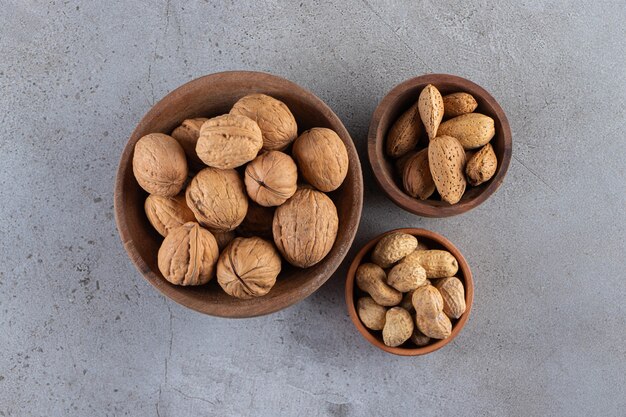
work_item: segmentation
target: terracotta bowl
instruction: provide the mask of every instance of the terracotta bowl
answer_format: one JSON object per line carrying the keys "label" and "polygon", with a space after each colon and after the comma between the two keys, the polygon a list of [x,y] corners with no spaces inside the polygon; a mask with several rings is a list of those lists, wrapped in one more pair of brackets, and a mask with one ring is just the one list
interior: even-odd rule
{"label": "terracotta bowl", "polygon": [[[410,79],[393,88],[383,99],[375,110],[370,125],[368,136],[368,155],[376,179],[380,187],[395,204],[414,214],[427,217],[448,217],[466,212],[484,202],[501,184],[509,167],[512,150],[512,138],[509,124],[504,112],[495,99],[479,85],[460,77],[442,74],[429,74]],[[405,193],[395,173],[394,161],[385,155],[384,146],[387,134],[393,124],[403,112],[416,102],[422,89],[428,84],[432,84],[438,88],[442,95],[458,92],[466,92],[472,95],[478,103],[478,107],[475,111],[494,118],[496,134],[491,142],[498,160],[497,171],[491,180],[477,187],[468,187],[460,202],[454,205],[438,200],[419,200]],[[420,140],[417,148],[425,148],[427,139],[425,135]]]}
{"label": "terracotta bowl", "polygon": [[[423,355],[438,350],[452,341],[461,331],[469,317],[473,302],[474,287],[471,270],[466,260],[457,248],[446,238],[434,232],[418,228],[394,229],[376,237],[367,243],[357,254],[351,264],[348,271],[345,288],[345,296],[348,312],[353,323],[364,338],[372,344],[386,352],[403,356],[414,356]],[[403,232],[416,236],[419,242],[423,242],[431,249],[441,249],[449,251],[458,260],[459,270],[456,276],[463,282],[465,290],[466,311],[458,320],[454,320],[451,334],[447,339],[435,340],[430,344],[422,347],[416,347],[409,341],[398,347],[389,347],[383,343],[381,331],[373,331],[365,327],[358,316],[355,306],[358,298],[367,295],[355,286],[355,274],[359,265],[369,261],[369,254],[382,237],[393,232]]]}
{"label": "terracotta bowl", "polygon": [[[117,224],[121,239],[129,256],[144,277],[163,294],[182,305],[206,314],[224,317],[250,317],[276,312],[309,296],[330,278],[345,257],[355,237],[362,209],[363,187],[361,167],[355,147],[344,125],[328,106],[310,92],[290,81],[266,73],[236,71],[213,74],[196,79],[178,88],[159,101],[143,118],[133,132],[121,156],[115,187],[115,211]],[[154,132],[169,133],[185,119],[204,116],[211,117],[226,113],[239,98],[250,93],[265,93],[283,101],[290,109],[296,118],[300,132],[313,127],[326,127],[336,131],[346,146],[349,157],[349,170],[343,185],[329,195],[337,207],[339,219],[339,229],[336,241],[329,254],[319,264],[307,269],[298,269],[283,262],[283,269],[275,285],[267,295],[249,300],[242,300],[231,297],[222,290],[214,279],[206,285],[195,287],[174,286],[164,279],[157,266],[157,255],[162,239],[149,223],[144,212],[144,202],[147,195],[136,182],[132,170],[132,157],[135,144],[144,135]]]}

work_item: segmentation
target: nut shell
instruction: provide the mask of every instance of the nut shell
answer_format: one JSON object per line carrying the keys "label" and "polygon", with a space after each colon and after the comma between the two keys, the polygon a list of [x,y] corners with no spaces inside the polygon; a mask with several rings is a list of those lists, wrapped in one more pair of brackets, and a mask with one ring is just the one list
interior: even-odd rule
{"label": "nut shell", "polygon": [[196,221],[193,212],[188,208],[184,195],[182,194],[173,197],[164,197],[156,195],[151,195],[147,197],[144,206],[147,217],[152,226],[156,229],[159,234],[165,237],[171,229],[181,226],[186,223]]}
{"label": "nut shell", "polygon": [[260,128],[263,138],[263,150],[281,150],[286,148],[297,136],[297,126],[295,118],[289,109],[283,102],[264,94],[252,94],[244,97],[236,102],[230,112],[230,114],[247,116],[255,121]]}
{"label": "nut shell", "polygon": [[342,140],[333,130],[325,128],[313,128],[301,134],[296,140],[293,147],[293,155],[305,180],[319,190],[325,192],[329,192],[337,189],[343,182],[347,174],[349,162],[347,150]]}
{"label": "nut shell", "polygon": [[450,252],[442,250],[417,250],[406,256],[403,262],[420,264],[425,269],[427,278],[431,279],[451,277],[455,275],[458,271],[458,262],[454,256]]}
{"label": "nut shell", "polygon": [[201,224],[214,231],[227,231],[235,229],[243,220],[248,208],[248,200],[244,190],[243,182],[235,170],[222,170],[210,167],[202,170],[193,178],[186,191],[186,198],[187,204]]}
{"label": "nut shell", "polygon": [[416,147],[423,129],[418,111],[418,104],[417,102],[403,113],[392,126],[387,136],[386,143],[386,151],[387,155],[393,158],[399,158],[411,151]]}
{"label": "nut shell", "polygon": [[215,231],[211,233],[214,235],[214,236],[217,242],[218,246],[220,252],[227,247],[230,242],[236,237],[236,235],[234,231]]}
{"label": "nut shell", "polygon": [[466,189],[466,181],[464,173],[465,163],[465,151],[457,139],[450,136],[440,136],[431,140],[428,149],[428,157],[431,174],[437,190],[441,196],[442,200],[454,205],[459,202]]}
{"label": "nut shell", "polygon": [[480,148],[489,142],[495,136],[495,126],[494,121],[491,117],[478,113],[467,113],[448,120],[442,123],[439,128],[438,135],[456,137],[465,150]]}
{"label": "nut shell", "polygon": [[387,308],[378,304],[370,297],[361,297],[357,302],[357,313],[363,324],[368,328],[372,330],[383,330],[385,324]]}
{"label": "nut shell", "polygon": [[363,291],[368,293],[378,304],[386,307],[398,305],[402,299],[402,294],[398,291],[386,284],[386,275],[384,270],[376,264],[370,263],[364,263],[359,266],[356,271],[356,283],[358,288]]}
{"label": "nut shell", "polygon": [[388,268],[415,250],[418,243],[416,238],[412,235],[400,232],[393,232],[381,238],[375,247],[372,253],[371,258],[373,262],[383,268]]}
{"label": "nut shell", "polygon": [[179,142],[183,148],[187,158],[188,164],[194,168],[201,169],[205,166],[196,153],[196,147],[200,133],[200,129],[203,123],[209,119],[205,118],[194,118],[192,119],[187,119],[171,133],[171,136]]}
{"label": "nut shell", "polygon": [[248,210],[244,219],[237,229],[237,232],[244,237],[249,237],[256,236],[271,240],[273,240],[272,225],[275,209],[274,207],[263,207],[251,201],[249,203]]}
{"label": "nut shell", "polygon": [[418,99],[418,108],[419,114],[429,138],[431,140],[437,136],[439,126],[443,118],[444,112],[444,106],[442,97],[438,89],[430,83],[421,92]]}
{"label": "nut shell", "polygon": [[202,125],[196,149],[199,158],[209,166],[224,169],[235,168],[255,159],[263,144],[263,140],[260,128],[255,121],[245,116],[239,115],[226,114],[208,120]]}
{"label": "nut shell", "polygon": [[443,312],[443,300],[441,295],[437,289],[431,285],[426,285],[416,289],[413,294],[412,300],[415,311],[415,322],[420,331],[426,336],[437,339],[444,339],[450,336],[452,326],[449,318]]}
{"label": "nut shell", "polygon": [[166,197],[173,197],[180,192],[187,178],[188,168],[184,151],[181,145],[173,137],[159,133],[152,133],[140,138],[134,147],[133,162],[133,173],[140,186],[149,193]]}
{"label": "nut shell", "polygon": [[413,332],[413,333],[410,338],[411,342],[413,342],[416,346],[420,347],[425,346],[429,344],[431,339],[428,336],[424,335],[415,325]]}
{"label": "nut shell", "polygon": [[478,104],[472,95],[464,92],[459,92],[443,96],[444,112],[444,118],[451,118],[464,114],[473,112],[477,108]]}
{"label": "nut shell", "polygon": [[382,334],[385,345],[392,347],[400,346],[410,338],[413,332],[414,326],[413,321],[409,312],[400,307],[393,307],[386,312],[385,323]]}
{"label": "nut shell", "polygon": [[424,200],[430,197],[434,192],[436,188],[430,170],[428,158],[428,149],[423,149],[416,154],[405,163],[402,174],[403,180],[403,185],[405,190],[410,196]]}
{"label": "nut shell", "polygon": [[246,299],[262,296],[268,293],[274,285],[281,270],[281,260],[277,252],[272,244],[258,237],[250,238],[235,238],[222,253],[217,264],[217,280],[226,293],[237,298]]}
{"label": "nut shell", "polygon": [[459,319],[466,309],[464,288],[463,284],[457,277],[450,277],[438,280],[434,285],[439,291],[443,300],[443,311],[450,319]]}
{"label": "nut shell", "polygon": [[399,306],[410,312],[414,311],[412,303],[412,295],[414,290],[413,290],[405,293],[404,293],[401,301],[399,304]]}
{"label": "nut shell", "polygon": [[247,192],[251,199],[260,205],[267,207],[281,205],[295,193],[297,189],[297,166],[291,157],[283,152],[275,151],[269,151],[257,157],[246,166],[244,179]]}
{"label": "nut shell", "polygon": [[158,267],[166,280],[173,284],[185,286],[190,285],[201,285],[210,281],[215,274],[215,267],[219,254],[217,242],[211,232],[201,227],[198,223],[188,222],[182,226],[172,229],[165,238],[158,252]]}
{"label": "nut shell", "polygon": [[468,178],[468,182],[473,186],[479,185],[491,179],[495,173],[497,168],[497,158],[492,146],[488,143],[470,158],[467,163],[465,171]]}
{"label": "nut shell", "polygon": [[417,263],[406,262],[402,261],[393,267],[389,272],[387,276],[387,284],[401,292],[406,292],[414,290],[418,287],[427,284],[426,272],[424,268]]}
{"label": "nut shell", "polygon": [[306,268],[318,263],[327,255],[332,248],[337,236],[338,226],[338,217],[336,207],[330,198],[321,192],[306,188],[299,188],[294,195],[276,210],[273,221],[273,233],[274,241],[279,251],[288,262],[297,267]]}

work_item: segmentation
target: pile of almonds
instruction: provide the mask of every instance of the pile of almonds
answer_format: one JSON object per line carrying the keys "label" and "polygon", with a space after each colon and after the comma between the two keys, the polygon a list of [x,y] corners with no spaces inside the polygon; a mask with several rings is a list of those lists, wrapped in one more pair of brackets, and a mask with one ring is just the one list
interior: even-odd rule
{"label": "pile of almonds", "polygon": [[466,308],[463,282],[455,276],[458,271],[458,262],[452,254],[444,250],[431,250],[412,235],[399,232],[393,232],[381,238],[370,255],[371,261],[359,265],[356,272],[356,284],[361,291],[368,294],[359,297],[357,303],[357,313],[362,323],[369,329],[375,331],[381,331],[384,344],[391,347],[401,346],[409,341],[414,345],[420,347],[429,344],[432,339],[444,339],[450,336],[452,328],[452,320],[460,319]]}
{"label": "pile of almonds", "polygon": [[175,285],[203,285],[216,276],[219,284],[228,295],[244,299],[265,295],[272,289],[281,270],[282,259],[297,267],[306,268],[317,264],[329,253],[336,239],[339,221],[336,206],[325,193],[336,190],[343,182],[348,172],[348,154],[343,142],[335,132],[326,128],[313,128],[298,135],[297,122],[288,107],[281,101],[263,94],[252,94],[238,100],[228,114],[210,118],[187,119],[169,135],[158,133],[149,134],[139,139],[134,148],[133,171],[138,184],[150,194],[145,201],[145,212],[150,223],[164,238],[158,253],[158,266],[165,279]]}
{"label": "pile of almonds", "polygon": [[[495,134],[494,120],[490,117],[479,113],[474,113],[478,106],[473,96],[463,91],[443,96],[434,85],[429,84],[421,92],[417,102],[401,115],[392,126],[387,136],[385,149],[388,156],[397,160],[396,166],[403,188],[410,196],[424,200],[435,197],[435,189],[443,201],[454,204],[459,202],[465,191],[468,183],[472,186],[477,186],[491,179],[495,173],[498,162],[493,148],[490,142]],[[425,130],[426,137],[422,139]]]}

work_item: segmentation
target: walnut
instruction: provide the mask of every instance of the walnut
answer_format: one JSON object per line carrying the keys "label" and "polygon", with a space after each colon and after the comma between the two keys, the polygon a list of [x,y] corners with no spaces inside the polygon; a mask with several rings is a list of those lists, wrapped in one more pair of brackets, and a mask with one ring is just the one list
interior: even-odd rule
{"label": "walnut", "polygon": [[220,252],[227,247],[230,242],[236,237],[236,235],[234,231],[213,231],[212,233],[214,236],[217,242]]}
{"label": "walnut", "polygon": [[236,171],[232,169],[223,170],[209,167],[202,170],[193,178],[186,190],[186,196],[187,204],[201,224],[214,231],[227,231],[235,229],[243,220],[247,212],[248,202],[244,189],[243,182]]}
{"label": "walnut", "polygon": [[144,206],[147,217],[152,226],[156,229],[158,233],[165,237],[171,229],[181,226],[186,223],[196,221],[193,212],[188,208],[184,195],[182,194],[173,197],[164,197],[156,195],[151,195],[146,198]]}
{"label": "walnut", "polygon": [[300,135],[296,140],[293,147],[293,155],[297,162],[304,179],[320,191],[329,192],[337,189],[343,182],[347,174],[349,161],[346,147],[340,138],[333,130],[325,128],[313,128]]}
{"label": "walnut", "polygon": [[256,157],[263,144],[263,140],[260,128],[255,121],[247,117],[240,115],[227,114],[210,119],[203,124],[200,130],[200,135],[196,147],[196,151],[200,159],[209,166],[224,169],[234,168],[242,165]]}
{"label": "walnut", "polygon": [[217,242],[211,232],[200,227],[198,223],[188,222],[182,226],[172,229],[165,238],[158,252],[158,266],[165,279],[175,285],[202,285],[211,280],[215,274],[215,267],[219,255]]}
{"label": "walnut", "polygon": [[277,208],[273,221],[273,231],[274,241],[278,249],[286,260],[294,266],[305,268],[317,264],[329,253],[336,239],[338,227],[338,217],[336,208],[332,200],[322,192],[307,188],[300,188],[287,202]]}
{"label": "walnut", "polygon": [[267,207],[261,206],[250,200],[247,213],[243,221],[236,230],[241,235],[246,237],[257,236],[272,240],[272,225],[275,209],[274,207]]}
{"label": "walnut", "polygon": [[262,296],[268,293],[275,283],[281,268],[281,258],[272,244],[258,237],[251,238],[237,238],[232,241],[219,258],[217,265],[217,280],[226,293],[237,298],[246,299]]}
{"label": "walnut", "polygon": [[297,166],[290,156],[284,153],[277,151],[270,151],[261,155],[256,158],[246,166],[245,175],[245,183],[247,192],[251,199],[257,203],[265,207],[281,205],[294,194],[297,188]]}
{"label": "walnut", "polygon": [[281,150],[286,148],[297,136],[297,126],[295,118],[287,106],[282,102],[272,97],[262,94],[251,94],[242,98],[235,103],[230,113],[249,117],[257,122],[263,134],[263,150]]}
{"label": "walnut", "polygon": [[198,156],[196,152],[196,146],[200,133],[200,129],[203,123],[209,119],[205,118],[194,118],[190,119],[184,120],[182,124],[175,129],[171,134],[181,145],[185,152],[189,164],[195,167],[204,167],[203,163]]}
{"label": "walnut", "polygon": [[149,193],[169,197],[173,197],[181,191],[188,174],[188,169],[184,151],[180,144],[173,137],[160,133],[154,133],[141,137],[135,146],[133,158],[133,172],[137,181],[142,188]]}

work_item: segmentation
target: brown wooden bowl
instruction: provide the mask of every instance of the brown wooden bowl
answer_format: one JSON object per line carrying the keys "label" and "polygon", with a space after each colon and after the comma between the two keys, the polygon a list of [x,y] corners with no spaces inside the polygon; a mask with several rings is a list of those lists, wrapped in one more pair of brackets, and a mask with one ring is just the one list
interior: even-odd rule
{"label": "brown wooden bowl", "polygon": [[[389,231],[378,236],[371,240],[357,253],[348,270],[345,288],[345,298],[349,315],[354,324],[363,337],[375,346],[389,353],[404,356],[415,356],[427,354],[437,350],[451,342],[461,331],[469,317],[473,302],[474,288],[471,270],[467,262],[459,250],[447,239],[441,235],[434,232],[419,228],[403,228]],[[358,266],[363,263],[380,239],[386,235],[394,232],[403,232],[417,237],[418,241],[424,243],[431,249],[441,249],[449,251],[457,260],[459,266],[459,270],[456,276],[463,282],[465,289],[466,310],[458,320],[454,320],[451,334],[448,338],[441,340],[436,340],[430,344],[422,347],[416,347],[409,341],[398,347],[389,347],[384,344],[382,338],[382,331],[373,331],[365,327],[358,316],[355,306],[358,297],[368,295],[355,287],[355,276]]]}
{"label": "brown wooden bowl", "polygon": [[[192,81],[178,88],[159,101],[142,119],[132,134],[121,156],[115,187],[115,210],[117,226],[123,243],[128,255],[145,278],[164,295],[189,308],[209,315],[242,318],[272,313],[291,305],[307,297],[325,283],[338,267],[350,248],[356,233],[361,215],[363,195],[363,183],[360,162],[354,145],[347,130],[331,109],[313,94],[292,82],[266,73],[237,71],[208,75]],[[164,279],[157,266],[157,255],[162,239],[149,223],[144,211],[144,202],[147,195],[136,182],[132,169],[132,157],[135,144],[144,135],[154,132],[169,133],[185,119],[204,116],[211,117],[226,113],[239,98],[250,93],[265,93],[283,101],[295,116],[300,132],[313,127],[325,127],[335,130],[346,146],[349,157],[349,170],[346,178],[340,189],[328,194],[338,208],[339,228],[335,244],[327,256],[318,264],[307,269],[298,269],[283,262],[283,270],[271,291],[265,296],[248,300],[242,300],[231,297],[222,290],[214,279],[206,285],[195,287],[174,286]]]}
{"label": "brown wooden bowl", "polygon": [[[429,74],[410,79],[394,87],[381,101],[372,116],[368,136],[368,155],[376,179],[380,187],[395,204],[414,214],[427,217],[448,217],[466,212],[479,205],[495,192],[502,182],[509,167],[512,151],[512,137],[509,124],[504,112],[498,103],[488,92],[478,85],[461,77],[443,74]],[[458,92],[466,92],[472,95],[478,103],[477,111],[494,118],[496,134],[491,142],[498,160],[498,166],[495,174],[491,180],[476,187],[468,187],[460,201],[454,206],[440,200],[419,200],[405,193],[396,176],[393,160],[385,155],[384,146],[388,131],[401,114],[417,101],[421,91],[427,84],[432,84],[438,88],[442,95]],[[424,147],[426,139],[424,135],[417,147]]]}

